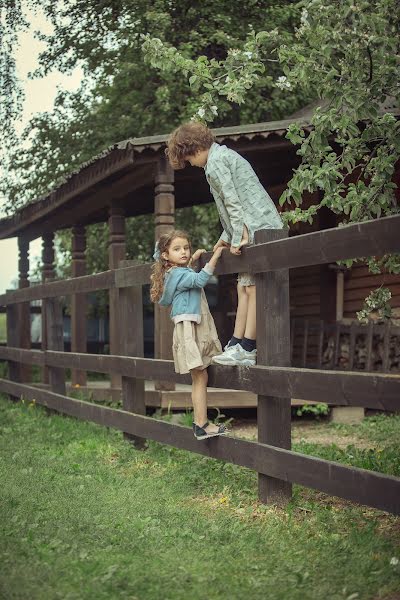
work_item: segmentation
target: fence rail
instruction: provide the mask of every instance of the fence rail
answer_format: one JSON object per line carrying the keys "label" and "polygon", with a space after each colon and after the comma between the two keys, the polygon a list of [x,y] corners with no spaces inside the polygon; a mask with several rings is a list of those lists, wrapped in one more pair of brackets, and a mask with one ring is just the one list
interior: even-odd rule
{"label": "fence rail", "polygon": [[[258,366],[248,368],[211,366],[209,370],[209,386],[251,391],[258,394],[258,419],[259,443],[232,438],[217,438],[201,443],[197,442],[189,429],[145,417],[144,379],[190,383],[190,377],[175,374],[172,361],[143,359],[143,320],[141,306],[141,286],[149,281],[150,265],[133,266],[63,281],[54,281],[0,295],[0,305],[6,305],[8,345],[0,348],[0,360],[8,360],[10,380],[0,379],[0,391],[17,398],[21,396],[63,413],[119,429],[140,448],[148,438],[254,469],[259,473],[259,494],[262,501],[284,503],[291,498],[291,483],[304,485],[344,498],[395,513],[400,515],[400,478],[391,477],[291,452],[290,417],[290,397],[322,401],[336,405],[357,406],[394,411],[400,410],[400,375],[331,371],[290,367],[289,290],[288,268],[391,252],[400,251],[400,216],[396,216],[287,239],[287,231],[277,230],[259,232],[254,246],[247,247],[240,258],[224,252],[216,274],[249,271],[256,274],[257,300]],[[117,290],[116,300],[119,319],[120,355],[95,355],[63,352],[62,317],[58,296],[86,293],[102,289]],[[65,368],[103,372],[122,375],[123,410],[106,408],[67,397],[65,391]],[[48,344],[45,351],[18,348],[21,322],[17,304],[45,298],[43,305]],[[19,368],[21,364],[33,364],[48,368],[50,390],[34,387],[21,380]]]}

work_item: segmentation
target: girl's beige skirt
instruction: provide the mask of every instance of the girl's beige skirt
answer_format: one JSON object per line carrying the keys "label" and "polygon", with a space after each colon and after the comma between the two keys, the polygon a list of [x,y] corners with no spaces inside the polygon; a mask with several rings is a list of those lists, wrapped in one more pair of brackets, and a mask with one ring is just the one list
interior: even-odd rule
{"label": "girl's beige skirt", "polygon": [[173,354],[176,372],[182,374],[188,373],[191,369],[206,369],[211,363],[212,357],[222,352],[221,346],[215,326],[214,321],[209,309],[204,290],[201,290],[201,322],[198,324],[191,321],[183,321],[176,324],[174,329],[173,338]]}

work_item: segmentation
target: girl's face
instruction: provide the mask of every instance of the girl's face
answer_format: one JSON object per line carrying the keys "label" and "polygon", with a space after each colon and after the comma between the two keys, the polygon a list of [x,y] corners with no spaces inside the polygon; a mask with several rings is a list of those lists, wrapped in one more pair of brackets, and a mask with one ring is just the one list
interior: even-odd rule
{"label": "girl's face", "polygon": [[168,250],[162,253],[162,257],[166,260],[175,265],[186,266],[189,261],[191,255],[189,241],[185,238],[175,237],[171,242],[169,246]]}

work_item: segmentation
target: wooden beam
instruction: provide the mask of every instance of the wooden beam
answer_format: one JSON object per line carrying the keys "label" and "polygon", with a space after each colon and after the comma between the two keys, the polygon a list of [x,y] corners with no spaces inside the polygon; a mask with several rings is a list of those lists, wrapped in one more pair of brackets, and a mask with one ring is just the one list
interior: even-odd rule
{"label": "wooden beam", "polygon": [[[343,371],[333,371],[287,367],[258,366],[250,367],[231,367],[214,365],[209,368],[209,387],[250,391],[259,395],[298,398],[335,405],[356,406],[393,412],[400,410],[400,375],[377,373],[366,373]],[[117,356],[90,354],[83,354],[49,351],[42,353],[36,350],[25,350],[0,346],[0,359],[17,361],[29,364],[39,364],[39,354],[44,355],[44,364],[57,367],[82,369],[103,373],[119,372],[123,376],[140,378],[153,381],[162,379],[191,385],[190,375],[180,375],[175,373],[173,361]]]}
{"label": "wooden beam", "polygon": [[[257,365],[264,365],[288,367],[290,363],[290,319],[289,296],[289,272],[287,268],[282,270],[256,275],[257,333]],[[290,397],[278,397],[269,393],[265,395],[259,394],[257,411],[258,441],[290,450],[291,446],[291,404]],[[262,502],[284,506],[290,501],[292,494],[292,487],[290,482],[284,481],[259,473],[258,482],[259,498]],[[263,230],[255,233],[255,244],[285,238],[288,234],[287,230]]]}

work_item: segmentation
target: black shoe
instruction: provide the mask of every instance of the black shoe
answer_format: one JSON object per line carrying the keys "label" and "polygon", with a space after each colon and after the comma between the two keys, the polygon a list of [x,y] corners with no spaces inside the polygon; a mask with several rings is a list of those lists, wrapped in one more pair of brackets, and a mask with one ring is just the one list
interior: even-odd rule
{"label": "black shoe", "polygon": [[198,424],[193,423],[193,429],[194,435],[197,440],[202,440],[222,435],[229,433],[227,429],[224,424],[219,425],[218,431],[211,433],[206,432],[206,427],[210,424],[207,422],[201,427],[197,425]]}

